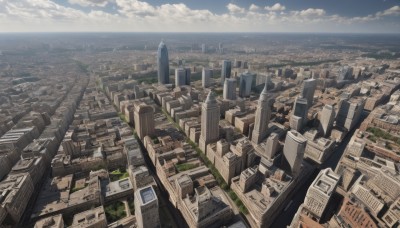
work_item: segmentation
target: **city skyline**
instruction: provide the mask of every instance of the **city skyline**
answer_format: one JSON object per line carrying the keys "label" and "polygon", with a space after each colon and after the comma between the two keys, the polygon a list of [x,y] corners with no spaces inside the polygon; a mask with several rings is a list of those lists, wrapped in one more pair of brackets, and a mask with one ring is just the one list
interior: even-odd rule
{"label": "city skyline", "polygon": [[343,1],[336,4],[311,0],[299,2],[279,1],[220,1],[216,2],[208,1],[197,2],[192,0],[180,1],[171,0],[166,3],[162,1],[154,0],[144,1],[110,0],[22,0],[14,1],[0,0],[0,32],[156,32],[265,32],[346,33],[400,33],[400,25],[398,21],[400,15],[400,3],[394,0],[378,1]]}

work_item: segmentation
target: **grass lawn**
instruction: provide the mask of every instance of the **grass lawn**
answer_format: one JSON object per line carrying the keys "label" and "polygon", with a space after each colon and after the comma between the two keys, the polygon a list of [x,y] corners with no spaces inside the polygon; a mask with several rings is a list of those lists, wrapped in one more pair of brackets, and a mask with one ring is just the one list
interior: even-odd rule
{"label": "grass lawn", "polygon": [[117,201],[105,207],[104,208],[107,220],[108,223],[112,223],[126,217],[126,215],[124,203],[120,202],[121,201]]}
{"label": "grass lawn", "polygon": [[129,177],[129,173],[125,170],[121,171],[120,169],[116,170],[115,170],[111,172],[109,176],[111,181],[115,181],[123,179]]}

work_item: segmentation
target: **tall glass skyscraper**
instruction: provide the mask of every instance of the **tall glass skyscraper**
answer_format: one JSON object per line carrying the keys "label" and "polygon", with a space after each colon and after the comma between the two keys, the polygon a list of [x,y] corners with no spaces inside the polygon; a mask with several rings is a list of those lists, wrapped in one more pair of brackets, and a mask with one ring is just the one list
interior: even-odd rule
{"label": "tall glass skyscraper", "polygon": [[231,61],[225,60],[224,59],[221,63],[222,67],[221,72],[221,81],[222,85],[224,83],[226,78],[230,78],[231,76]]}
{"label": "tall glass skyscraper", "polygon": [[158,75],[158,83],[161,84],[169,84],[169,64],[168,51],[166,46],[164,42],[162,40],[159,45],[157,55]]}

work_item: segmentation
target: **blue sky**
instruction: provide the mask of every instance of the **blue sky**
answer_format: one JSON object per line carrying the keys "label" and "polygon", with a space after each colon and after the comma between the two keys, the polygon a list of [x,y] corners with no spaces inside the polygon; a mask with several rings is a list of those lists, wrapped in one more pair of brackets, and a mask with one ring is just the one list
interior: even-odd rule
{"label": "blue sky", "polygon": [[400,33],[400,0],[282,0],[278,1],[264,0],[0,0],[0,32],[79,32],[83,31],[142,32],[333,32],[356,33]]}

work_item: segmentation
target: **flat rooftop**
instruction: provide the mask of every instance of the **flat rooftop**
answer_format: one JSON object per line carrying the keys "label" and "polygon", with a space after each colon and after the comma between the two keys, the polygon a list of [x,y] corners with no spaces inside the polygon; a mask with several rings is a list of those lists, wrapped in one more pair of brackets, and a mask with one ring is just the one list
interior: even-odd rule
{"label": "flat rooftop", "polygon": [[143,204],[146,204],[152,201],[156,198],[155,193],[152,187],[147,187],[145,188],[144,188],[140,190],[140,194],[141,200]]}

